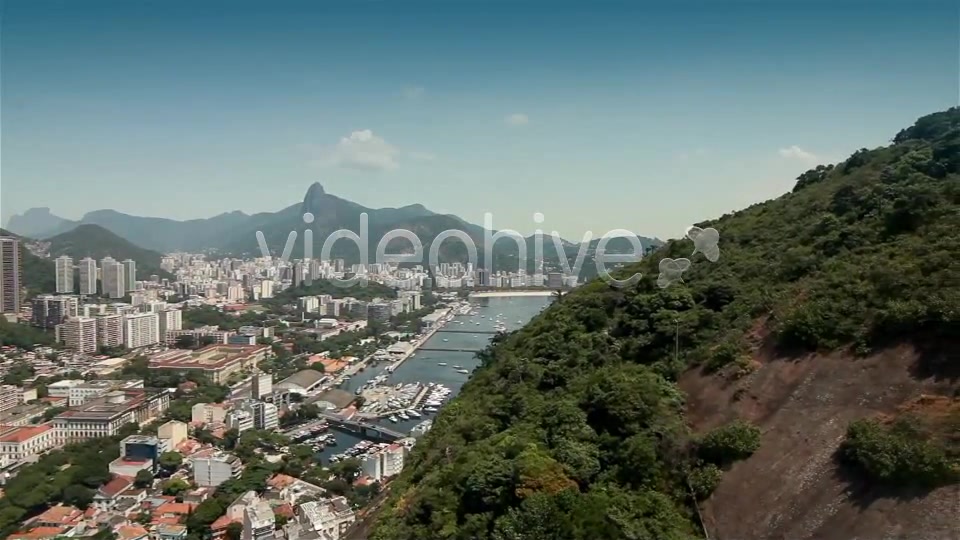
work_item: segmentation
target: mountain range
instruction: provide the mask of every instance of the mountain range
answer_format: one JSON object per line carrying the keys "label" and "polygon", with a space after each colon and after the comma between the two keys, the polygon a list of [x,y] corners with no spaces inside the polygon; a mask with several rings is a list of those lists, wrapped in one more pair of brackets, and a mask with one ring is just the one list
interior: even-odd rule
{"label": "mountain range", "polygon": [[[109,209],[91,211],[76,221],[57,216],[48,208],[33,208],[9,219],[7,229],[21,236],[46,240],[74,230],[93,232],[97,229],[78,229],[83,225],[95,225],[139,247],[159,253],[181,251],[214,253],[225,256],[260,256],[256,233],[261,232],[273,256],[280,256],[290,231],[298,231],[301,239],[293,245],[292,258],[303,258],[303,230],[312,229],[315,241],[314,256],[320,256],[321,242],[336,230],[345,229],[359,233],[360,215],[367,214],[371,261],[381,238],[391,230],[406,229],[415,233],[423,245],[425,258],[436,235],[447,230],[462,231],[471,237],[482,255],[485,229],[453,215],[436,213],[419,204],[393,208],[369,208],[327,193],[320,183],[313,183],[301,201],[275,212],[266,212],[249,215],[239,211],[225,213],[209,218],[180,221],[166,218],[133,216]],[[495,269],[517,268],[518,246],[510,240],[497,242],[493,249]],[[466,250],[461,242],[445,241],[440,248],[441,260],[466,260]],[[357,248],[348,242],[340,241],[333,245],[331,257],[340,257],[355,263],[360,257]],[[552,239],[544,236],[544,260],[558,261],[558,252]],[[576,256],[579,245],[561,239],[562,250],[568,258]],[[625,239],[616,239],[608,244],[608,251],[625,251],[630,245]],[[646,249],[661,244],[661,240],[637,236]],[[532,269],[533,237],[527,237],[528,269]],[[390,252],[406,249],[407,242],[390,243]],[[596,246],[595,239],[588,248],[588,262]],[[306,224],[303,217],[308,213],[314,217],[312,224]]]}

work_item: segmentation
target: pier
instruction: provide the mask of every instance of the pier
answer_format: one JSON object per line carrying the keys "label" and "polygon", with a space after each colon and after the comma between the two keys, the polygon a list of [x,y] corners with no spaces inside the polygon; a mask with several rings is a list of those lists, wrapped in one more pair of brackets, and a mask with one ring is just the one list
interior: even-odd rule
{"label": "pier", "polygon": [[482,351],[482,348],[459,348],[421,347],[417,350],[421,351],[436,352],[450,352],[473,353],[477,353]]}
{"label": "pier", "polygon": [[394,442],[400,439],[408,437],[408,435],[388,428],[363,421],[356,421],[344,419],[338,416],[322,414],[321,416],[326,419],[330,427],[337,430],[359,436],[371,440],[379,442]]}
{"label": "pier", "polygon": [[469,334],[480,335],[478,334],[494,335],[500,333],[499,331],[491,330],[464,330],[448,329],[443,328],[436,330],[435,334],[436,333],[450,333]]}

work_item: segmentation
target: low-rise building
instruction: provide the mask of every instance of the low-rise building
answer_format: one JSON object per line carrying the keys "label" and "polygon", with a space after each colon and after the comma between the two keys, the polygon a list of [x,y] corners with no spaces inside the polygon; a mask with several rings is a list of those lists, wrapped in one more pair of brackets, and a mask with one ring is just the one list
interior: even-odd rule
{"label": "low-rise building", "polygon": [[40,454],[55,447],[56,443],[55,430],[51,424],[40,424],[42,425],[16,427],[0,433],[0,467],[4,467],[35,455]]}
{"label": "low-rise building", "polygon": [[336,498],[308,502],[299,506],[299,521],[301,525],[318,533],[326,535],[333,540],[338,540],[356,520],[354,511],[344,497],[334,497]]}
{"label": "low-rise building", "polygon": [[103,395],[110,391],[117,390],[143,388],[143,380],[93,380],[91,381],[84,381],[79,384],[72,385],[68,390],[68,406],[72,407],[76,407],[81,405],[89,399]]}
{"label": "low-rise building", "polygon": [[57,415],[51,423],[55,427],[59,445],[83,441],[91,438],[116,435],[123,426],[128,423],[142,424],[159,417],[169,406],[170,396],[168,390],[151,391],[140,389],[115,390],[103,396],[92,399],[80,406]]}
{"label": "low-rise building", "polygon": [[195,484],[202,487],[215,487],[232,478],[239,477],[242,471],[242,464],[239,458],[229,454],[222,453],[209,456],[194,458],[190,460],[193,467],[193,475]]}
{"label": "low-rise building", "polygon": [[218,384],[226,383],[230,375],[245,369],[251,370],[257,367],[259,361],[263,360],[270,348],[265,346],[220,345],[212,345],[195,351],[185,350],[172,350],[159,353],[151,357],[149,364],[149,369],[168,369],[178,371],[189,371],[200,372],[206,375],[211,382]]}

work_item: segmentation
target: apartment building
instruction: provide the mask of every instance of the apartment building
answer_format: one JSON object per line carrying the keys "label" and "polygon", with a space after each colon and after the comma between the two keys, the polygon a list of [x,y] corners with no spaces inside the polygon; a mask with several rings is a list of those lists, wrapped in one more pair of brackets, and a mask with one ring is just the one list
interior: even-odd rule
{"label": "apartment building", "polygon": [[186,350],[170,350],[152,356],[149,365],[149,369],[170,369],[180,371],[196,371],[204,373],[211,381],[217,384],[225,383],[230,375],[244,369],[255,369],[260,361],[265,358],[269,350],[267,346],[213,345],[194,351]]}
{"label": "apartment building", "polygon": [[226,423],[227,410],[221,405],[212,403],[196,403],[191,410],[191,421],[195,423],[205,424],[216,423]]}
{"label": "apartment building", "polygon": [[23,402],[23,389],[17,386],[9,385],[0,385],[0,412],[2,412],[13,408]]}
{"label": "apartment building", "polygon": [[61,324],[56,326],[56,337],[57,341],[63,343],[66,348],[81,354],[89,354],[96,353],[98,348],[97,327],[97,323],[96,319],[88,317],[71,317]]}
{"label": "apartment building", "polygon": [[139,313],[124,316],[124,345],[129,349],[136,349],[156,344],[160,341],[159,336],[159,316],[155,313]]}
{"label": "apartment building", "polygon": [[255,504],[248,506],[244,511],[242,540],[274,540],[275,517],[272,509],[268,502],[261,500]]}
{"label": "apartment building", "polygon": [[79,291],[81,295],[88,296],[92,296],[97,294],[97,268],[96,261],[88,257],[80,260],[78,265],[79,283]]}
{"label": "apartment building", "polygon": [[243,402],[239,405],[235,411],[246,411],[253,418],[253,428],[263,430],[271,430],[275,428],[279,425],[279,416],[277,407],[271,403],[250,399]]}
{"label": "apartment building", "polygon": [[55,289],[57,293],[64,294],[69,294],[74,292],[74,272],[73,259],[65,255],[55,259]]}
{"label": "apartment building", "polygon": [[21,307],[21,297],[23,285],[22,266],[20,247],[20,242],[16,237],[0,236],[0,314],[19,314]]}
{"label": "apartment building", "polygon": [[299,506],[299,523],[304,527],[312,530],[321,535],[325,535],[332,540],[339,540],[356,520],[356,515],[345,497],[340,496],[335,498],[308,502]]}
{"label": "apartment building", "polygon": [[272,384],[273,378],[272,374],[259,372],[253,376],[251,384],[251,391],[253,399],[257,400],[261,400],[272,393]]}
{"label": "apartment building", "polygon": [[215,487],[230,479],[239,477],[242,471],[242,463],[240,459],[232,455],[223,453],[219,453],[209,456],[192,458],[191,461],[193,469],[193,478],[196,485],[202,487]]}
{"label": "apartment building", "polygon": [[398,475],[403,469],[406,450],[404,446],[399,444],[393,444],[388,447],[375,453],[369,454],[365,457],[362,463],[362,470],[364,475],[378,481]]}
{"label": "apartment building", "polygon": [[32,300],[32,309],[31,324],[34,326],[47,329],[51,329],[64,322],[70,317],[74,317],[78,315],[79,298],[71,295],[51,295],[46,294],[39,295]]}
{"label": "apartment building", "polygon": [[124,273],[124,265],[110,257],[107,257],[101,260],[101,279],[103,294],[112,298],[123,298],[126,293]]}
{"label": "apartment building", "polygon": [[124,345],[124,326],[123,315],[117,314],[101,314],[93,316],[96,320],[98,345],[105,347],[118,347]]}
{"label": "apartment building", "polygon": [[130,292],[136,290],[136,262],[131,259],[123,260],[123,279],[125,292]]}
{"label": "apartment building", "polygon": [[225,423],[228,429],[235,429],[239,433],[255,428],[255,421],[253,412],[248,409],[235,409],[228,412],[225,417]]}
{"label": "apartment building", "polygon": [[79,407],[64,412],[55,417],[52,422],[59,445],[83,441],[91,438],[116,435],[122,427],[128,423],[142,424],[158,417],[169,407],[170,396],[167,390],[151,391],[140,389],[111,391],[103,396],[89,400]]}
{"label": "apartment building", "polygon": [[182,311],[178,309],[164,309],[158,312],[159,320],[160,335],[165,341],[165,337],[169,331],[178,331],[182,329]]}
{"label": "apartment building", "polygon": [[0,467],[5,467],[35,455],[40,454],[57,446],[56,443],[55,430],[50,423],[44,424],[18,427],[0,432]]}

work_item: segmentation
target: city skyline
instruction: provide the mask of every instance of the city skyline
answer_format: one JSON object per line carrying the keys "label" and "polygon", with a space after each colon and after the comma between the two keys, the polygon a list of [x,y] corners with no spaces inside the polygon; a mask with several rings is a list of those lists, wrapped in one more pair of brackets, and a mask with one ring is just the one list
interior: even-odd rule
{"label": "city skyline", "polygon": [[330,192],[370,207],[397,207],[415,203],[477,223],[488,210],[497,216],[495,228],[533,232],[535,211],[545,214],[544,228],[577,242],[586,230],[628,229],[642,235],[678,239],[687,226],[790,191],[797,175],[816,164],[842,160],[861,146],[880,146],[919,116],[957,104],[956,75],[941,66],[957,64],[955,6],[945,2],[894,3],[814,2],[805,5],[685,2],[670,7],[605,3],[587,8],[560,2],[545,11],[532,2],[515,5],[415,2],[364,9],[357,6],[291,2],[287,10],[269,12],[249,2],[233,2],[228,12],[210,5],[85,2],[81,5],[40,1],[6,3],[3,27],[4,92],[2,221],[31,207],[45,207],[70,220],[103,207],[134,215],[187,219],[209,217],[228,211],[271,212],[295,203],[304,186],[320,180]]}

